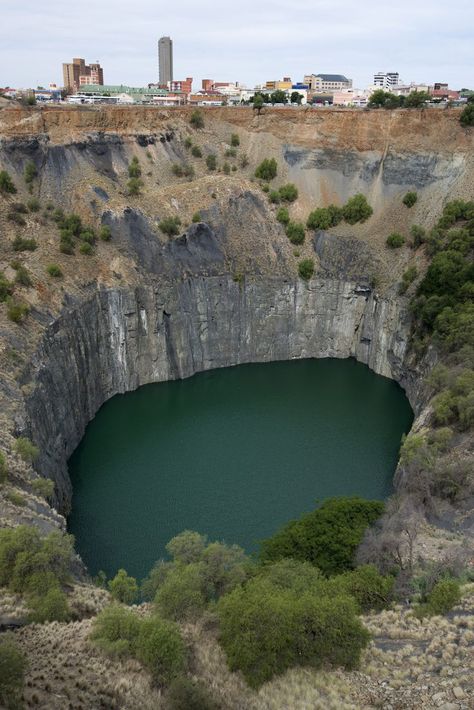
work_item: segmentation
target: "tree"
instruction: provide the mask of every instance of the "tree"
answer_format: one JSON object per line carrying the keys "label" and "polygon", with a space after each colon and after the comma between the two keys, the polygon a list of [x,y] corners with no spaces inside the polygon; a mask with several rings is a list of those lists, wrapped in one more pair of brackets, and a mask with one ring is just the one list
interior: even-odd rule
{"label": "tree", "polygon": [[286,93],[282,90],[275,90],[270,96],[270,100],[273,105],[277,103],[282,104],[286,104],[288,101]]}
{"label": "tree", "polygon": [[138,158],[135,155],[132,159],[131,163],[129,164],[128,169],[129,178],[140,178],[142,173]]}
{"label": "tree", "polygon": [[408,95],[405,99],[404,106],[407,108],[419,108],[423,106],[426,102],[430,101],[430,96],[428,92],[415,90]]}
{"label": "tree", "polygon": [[320,568],[324,574],[333,575],[354,568],[354,556],[367,528],[375,523],[383,511],[383,503],[376,501],[368,501],[358,497],[348,498],[329,498],[318,508],[296,520],[290,521],[273,536],[262,541],[260,557],[264,562],[277,560],[286,557],[308,561]]}
{"label": "tree", "polygon": [[274,157],[270,159],[264,159],[259,165],[256,169],[255,173],[255,177],[268,182],[273,179],[277,176],[278,168],[277,162]]}
{"label": "tree", "polygon": [[135,578],[128,575],[125,569],[119,569],[115,577],[107,583],[112,595],[116,600],[126,604],[132,604],[137,600],[138,594],[138,586]]}
{"label": "tree", "polygon": [[182,673],[185,665],[185,647],[177,625],[154,615],[151,619],[141,621],[139,632],[136,644],[136,656],[151,673],[155,682],[161,685],[165,685]]}
{"label": "tree", "polygon": [[287,202],[294,202],[298,197],[298,190],[294,184],[290,183],[280,187],[278,192],[281,200]]}
{"label": "tree", "polygon": [[303,99],[303,95],[296,91],[293,91],[291,94],[290,101],[292,104],[297,103],[295,104],[301,105],[302,99]]}
{"label": "tree", "polygon": [[113,656],[125,656],[134,655],[139,634],[140,628],[140,618],[132,611],[116,604],[112,604],[103,609],[94,620],[90,639],[107,654]]}
{"label": "tree", "polygon": [[143,185],[143,181],[138,178],[130,178],[127,183],[127,190],[129,196],[139,196]]}
{"label": "tree", "polygon": [[417,197],[418,199],[417,193],[413,191],[409,192],[407,192],[404,196],[402,200],[403,204],[409,208],[411,208],[417,201]]}
{"label": "tree", "polygon": [[469,98],[467,106],[463,110],[460,117],[460,123],[464,126],[468,127],[470,126],[474,126],[474,102],[471,102],[474,97]]}
{"label": "tree", "polygon": [[34,596],[29,602],[32,611],[29,616],[31,622],[42,623],[55,621],[64,622],[70,618],[70,614],[66,594],[57,587],[50,587],[44,595],[38,596]]}
{"label": "tree", "polygon": [[254,95],[252,102],[253,104],[253,110],[257,112],[257,115],[260,115],[263,108],[265,104],[265,101],[263,95],[259,94]]}
{"label": "tree", "polygon": [[25,165],[24,170],[24,176],[25,182],[29,185],[31,185],[33,181],[38,175],[37,169],[33,161],[29,160]]}
{"label": "tree", "polygon": [[365,222],[373,213],[372,207],[368,204],[367,200],[363,194],[359,193],[350,198],[343,208],[343,215],[345,220],[350,224],[354,224],[358,222]]}
{"label": "tree", "polygon": [[14,710],[22,706],[21,701],[21,697],[24,681],[24,677],[27,666],[27,659],[14,640],[12,634],[2,634],[3,638],[0,641],[0,704],[9,709]]}
{"label": "tree", "polygon": [[400,234],[394,232],[387,237],[386,242],[387,246],[393,249],[401,247],[405,242],[405,238]]}
{"label": "tree", "polygon": [[196,532],[188,530],[185,530],[170,540],[166,546],[166,550],[175,561],[180,563],[187,564],[199,561],[207,545],[207,537]]}

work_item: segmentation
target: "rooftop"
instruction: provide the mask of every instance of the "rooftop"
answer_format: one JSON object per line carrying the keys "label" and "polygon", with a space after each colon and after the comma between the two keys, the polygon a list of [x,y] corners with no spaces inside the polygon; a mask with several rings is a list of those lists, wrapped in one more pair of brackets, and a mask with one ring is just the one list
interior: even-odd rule
{"label": "rooftop", "polygon": [[315,76],[326,82],[347,82],[349,81],[344,75],[336,74],[316,74]]}

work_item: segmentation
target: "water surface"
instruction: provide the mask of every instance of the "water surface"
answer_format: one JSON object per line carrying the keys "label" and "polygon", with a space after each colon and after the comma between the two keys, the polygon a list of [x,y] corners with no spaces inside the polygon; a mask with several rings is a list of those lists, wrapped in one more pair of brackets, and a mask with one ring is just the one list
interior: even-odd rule
{"label": "water surface", "polygon": [[115,396],[101,408],[69,462],[74,494],[68,528],[77,537],[77,548],[92,574],[102,569],[112,576],[120,566],[141,579],[164,553],[165,542],[184,529],[193,529],[229,543],[237,543],[250,552],[258,548],[257,542],[277,530],[283,523],[315,507],[316,502],[335,495],[355,495],[381,500],[390,494],[401,435],[409,430],[413,414],[403,391],[395,382],[374,374],[365,366],[352,360],[324,359],[246,365],[202,373],[185,380],[148,385],[128,394]]}

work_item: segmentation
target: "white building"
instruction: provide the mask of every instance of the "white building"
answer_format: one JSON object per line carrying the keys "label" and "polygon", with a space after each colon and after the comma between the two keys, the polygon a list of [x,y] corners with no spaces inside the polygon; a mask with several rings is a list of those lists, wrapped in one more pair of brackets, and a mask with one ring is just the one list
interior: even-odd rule
{"label": "white building", "polygon": [[399,84],[399,72],[379,72],[374,75],[374,81],[373,83],[375,87],[390,90],[395,86]]}

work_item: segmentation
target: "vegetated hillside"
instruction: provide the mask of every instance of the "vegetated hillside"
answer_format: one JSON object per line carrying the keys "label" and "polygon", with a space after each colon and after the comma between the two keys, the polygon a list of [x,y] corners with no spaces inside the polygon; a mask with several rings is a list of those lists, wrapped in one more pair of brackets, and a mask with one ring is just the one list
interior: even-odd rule
{"label": "vegetated hillside", "polygon": [[[295,590],[314,583],[323,597],[334,583],[362,649],[367,639],[358,619],[376,634],[373,644],[362,653],[360,672],[294,668],[253,692],[225,668],[216,630],[215,603],[220,592],[200,588],[210,552],[186,567],[158,569],[157,579],[184,614],[171,614],[192,651],[186,673],[202,679],[219,707],[380,707],[468,707],[472,700],[472,589],[459,602],[456,585],[471,575],[474,484],[472,476],[472,297],[474,136],[459,124],[459,111],[358,111],[268,110],[256,117],[249,108],[202,110],[203,126],[195,128],[190,109],[64,107],[25,110],[9,107],[0,111],[0,501],[2,526],[35,525],[44,534],[64,527],[64,519],[49,503],[67,512],[71,493],[65,463],[91,417],[107,397],[149,381],[185,376],[197,370],[248,361],[317,356],[355,357],[406,386],[417,420],[402,447],[395,494],[378,525],[369,530],[355,560],[351,546],[348,566],[369,562],[395,581],[390,605],[409,598],[420,603],[419,619],[401,606],[361,617],[344,595],[356,593],[348,580],[321,582],[304,565],[309,561],[296,536],[287,549],[304,567],[294,569]],[[57,619],[52,625],[29,625],[14,634],[29,660],[27,704],[63,708],[67,697],[73,707],[168,707],[169,696],[162,697],[150,684],[154,657],[168,631],[178,649],[177,630],[121,620],[116,638],[102,639],[103,649],[91,651],[90,620],[109,597],[88,584],[73,587],[84,571],[60,535],[41,543],[28,527],[23,541],[9,540],[2,621]],[[267,603],[297,610],[294,588],[281,592],[277,559],[274,578],[264,576],[236,591],[228,613],[269,591]],[[254,672],[235,653],[230,632],[223,644],[230,660],[252,681]],[[320,615],[330,629],[331,605],[314,608],[307,597],[299,612]],[[329,641],[318,657],[349,667],[353,659],[336,655]],[[119,574],[117,598],[125,602],[134,583]],[[293,664],[265,668],[266,660],[257,659],[264,679]],[[443,621],[424,617],[454,607],[454,613]],[[190,621],[185,610],[197,605],[203,613]],[[297,651],[312,666],[311,646]],[[450,604],[434,604],[433,589]],[[444,623],[443,644],[435,639]]]}

